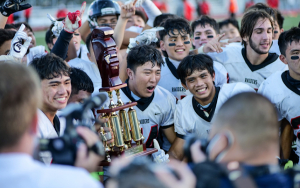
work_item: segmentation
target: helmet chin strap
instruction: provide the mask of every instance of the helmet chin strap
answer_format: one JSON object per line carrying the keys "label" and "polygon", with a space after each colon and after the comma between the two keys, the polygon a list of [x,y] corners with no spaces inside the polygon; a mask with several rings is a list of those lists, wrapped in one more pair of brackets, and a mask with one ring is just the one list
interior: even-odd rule
{"label": "helmet chin strap", "polygon": [[224,132],[226,133],[221,133],[216,135],[212,138],[207,148],[206,152],[208,155],[209,157],[209,154],[213,148],[214,146],[215,148],[215,144],[217,144],[221,137],[221,135],[220,134],[224,135],[227,139],[227,145],[224,150],[219,153],[214,160],[216,161],[214,162],[220,162],[225,156],[232,145],[234,140],[234,138],[231,132],[229,131]]}

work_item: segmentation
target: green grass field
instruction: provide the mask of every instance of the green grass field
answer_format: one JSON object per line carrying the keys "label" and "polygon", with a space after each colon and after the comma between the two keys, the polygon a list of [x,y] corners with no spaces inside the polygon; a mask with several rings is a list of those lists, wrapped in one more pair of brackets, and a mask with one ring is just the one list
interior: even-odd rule
{"label": "green grass field", "polygon": [[[298,26],[298,24],[300,20],[300,15],[299,15],[295,17],[286,16],[285,18],[284,25],[284,30],[287,30],[294,26]],[[45,31],[41,31],[39,32],[35,32],[36,41],[37,45],[44,45],[48,51],[47,45],[46,47],[45,36]]]}

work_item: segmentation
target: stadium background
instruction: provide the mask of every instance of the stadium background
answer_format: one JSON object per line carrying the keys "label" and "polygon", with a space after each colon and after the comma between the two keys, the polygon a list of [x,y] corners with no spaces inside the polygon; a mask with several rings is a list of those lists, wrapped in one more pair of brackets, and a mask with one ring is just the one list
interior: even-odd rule
{"label": "stadium background", "polygon": [[[49,13],[55,17],[57,11],[61,8],[65,8],[69,11],[74,11],[80,9],[81,4],[83,0],[25,0],[33,6],[30,18],[29,23],[35,31],[35,38],[36,36],[37,45],[42,45],[46,46],[45,39],[45,30],[49,27],[51,23],[47,17],[47,13]],[[279,9],[285,17],[284,26],[285,31],[293,26],[298,26],[300,19],[300,0],[279,0]],[[218,21],[220,21],[229,17],[228,8],[229,10],[229,0],[207,0],[210,5],[210,16],[214,18]],[[179,5],[181,0],[157,0],[166,2],[169,13],[176,13],[177,7]],[[237,0],[238,9],[237,16],[239,22],[245,9],[245,5],[250,0]],[[196,10],[197,2],[202,0],[187,0]],[[87,4],[87,8],[85,13],[83,17],[84,22],[87,18],[87,10],[92,0],[86,0]],[[266,0],[254,0],[255,3],[261,2],[266,4]],[[20,17],[19,21],[25,21],[24,15]],[[194,10],[194,18],[197,18],[197,14]],[[124,2],[127,0],[121,0]]]}

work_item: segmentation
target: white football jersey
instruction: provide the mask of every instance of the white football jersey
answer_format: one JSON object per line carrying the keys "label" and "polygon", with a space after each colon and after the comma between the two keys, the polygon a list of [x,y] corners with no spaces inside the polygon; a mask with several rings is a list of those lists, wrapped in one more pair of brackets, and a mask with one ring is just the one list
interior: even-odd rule
{"label": "white football jersey", "polygon": [[[191,94],[190,92],[183,87],[179,78],[176,78],[177,75],[177,70],[176,70],[178,67],[180,62],[170,59],[169,60],[172,65],[168,65],[165,57],[164,60],[165,64],[161,66],[161,78],[158,84],[160,86],[172,93],[178,100],[180,100],[186,96]],[[215,78],[215,84],[216,86],[220,86],[227,82],[227,72],[224,66],[218,62],[214,62]]]}
{"label": "white football jersey", "polygon": [[[169,92],[160,86],[156,86],[154,92],[154,96],[146,99],[143,104],[138,102],[138,105],[133,107],[136,111],[139,122],[142,129],[143,136],[145,137],[144,144],[145,142],[147,147],[153,147],[153,139],[157,138],[160,126],[169,126],[174,124],[174,113],[175,109],[176,101],[175,97]],[[134,101],[133,97],[131,99],[124,93],[122,89],[120,91],[120,95],[123,102],[126,103],[130,101]],[[113,97],[115,103],[117,102],[117,98],[114,92]],[[109,102],[108,100],[104,107],[108,109]]]}
{"label": "white football jersey", "polygon": [[[60,132],[59,136],[55,130],[54,126],[45,114],[39,109],[38,110],[38,131],[37,136],[40,138],[55,138],[63,135],[65,129],[64,125],[60,125],[60,129],[59,134]],[[57,119],[59,120],[58,117]]]}
{"label": "white football jersey", "polygon": [[233,46],[228,47],[224,48],[222,53],[208,53],[208,55],[217,61],[223,64],[228,72],[229,78],[229,83],[242,82],[247,84],[256,90],[257,90],[262,82],[273,73],[277,71],[282,71],[287,70],[287,66],[279,59],[277,54],[273,53],[269,53],[269,55],[266,60],[259,65],[252,65],[247,58],[245,48],[241,48]]}
{"label": "white football jersey", "polygon": [[[209,134],[211,128],[211,124],[220,108],[229,98],[239,93],[246,92],[255,92],[252,88],[246,84],[242,83],[234,83],[230,84],[224,84],[219,90],[214,97],[213,101],[217,101],[210,104],[214,106],[212,106],[210,114],[207,118],[203,112],[198,106],[199,103],[194,99],[193,95],[189,95],[180,101],[179,100],[175,111],[174,118],[174,122],[175,130],[177,137],[184,138],[187,134],[194,133],[200,138],[207,138]],[[216,87],[217,92],[219,87]]]}
{"label": "white football jersey", "polygon": [[103,87],[102,86],[102,81],[101,77],[100,72],[96,64],[92,62],[83,60],[84,59],[76,58],[74,59],[73,59],[68,62],[69,66],[81,69],[82,70],[90,77],[93,83],[94,87],[94,92],[98,93],[99,88]]}
{"label": "white football jersey", "polygon": [[86,45],[82,44],[81,43],[80,48],[76,53],[77,53],[77,57],[81,59],[86,61],[90,61],[87,55],[87,53],[89,53],[87,48]]}
{"label": "white football jersey", "polygon": [[294,133],[297,137],[297,150],[296,152],[299,157],[300,155],[300,112],[300,90],[299,90],[287,81],[287,77],[288,71],[283,72],[279,71],[272,75],[263,82],[259,88],[258,92],[266,97],[274,104],[277,109],[278,113],[278,120],[287,119],[294,130]]}

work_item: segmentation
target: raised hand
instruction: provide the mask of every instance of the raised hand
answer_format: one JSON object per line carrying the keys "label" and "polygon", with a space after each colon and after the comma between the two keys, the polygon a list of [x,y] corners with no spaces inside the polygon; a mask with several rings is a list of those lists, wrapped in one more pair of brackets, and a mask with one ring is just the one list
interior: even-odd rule
{"label": "raised hand", "polygon": [[47,14],[47,16],[53,24],[54,26],[53,25],[51,32],[52,30],[53,35],[54,34],[57,38],[62,30],[63,30],[64,26],[63,22],[62,21],[58,21],[53,17],[49,14]]}
{"label": "raised hand", "polygon": [[85,10],[86,6],[86,2],[84,1],[82,4],[80,12],[78,9],[76,12],[69,12],[67,15],[67,16],[63,22],[64,26],[64,30],[67,32],[72,33],[80,27],[81,27],[81,24],[82,16]]}
{"label": "raised hand", "polygon": [[26,0],[6,0],[4,4],[0,7],[0,11],[3,16],[7,17],[16,12],[24,10],[29,8],[32,7],[31,5],[27,3],[28,4],[21,5],[21,2],[23,2]]}
{"label": "raised hand", "polygon": [[138,0],[131,0],[133,1],[129,1],[125,3],[125,4],[121,6],[121,15],[120,13],[121,18],[127,19],[133,17],[131,16],[135,15],[135,5]]}
{"label": "raised hand", "polygon": [[212,52],[216,52],[218,53],[223,52],[222,48],[220,47],[224,47],[229,43],[224,43],[219,41],[225,36],[225,33],[222,34],[219,34],[218,36],[211,40],[206,44],[204,45],[203,50],[204,53]]}
{"label": "raised hand", "polygon": [[[32,38],[27,36],[27,35],[23,30],[25,29],[25,25],[23,24],[22,24],[19,29],[16,33],[14,37],[11,42],[10,54],[9,55],[13,56],[13,57],[18,59],[22,59],[27,51],[28,48],[32,39]],[[25,41],[24,43],[22,42]]]}

